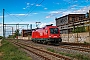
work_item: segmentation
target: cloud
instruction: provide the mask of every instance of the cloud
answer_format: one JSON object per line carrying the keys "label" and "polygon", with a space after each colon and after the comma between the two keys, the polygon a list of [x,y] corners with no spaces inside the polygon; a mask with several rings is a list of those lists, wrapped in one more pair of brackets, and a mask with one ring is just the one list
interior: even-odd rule
{"label": "cloud", "polygon": [[4,26],[2,25],[4,24],[0,23],[0,27]]}
{"label": "cloud", "polygon": [[67,15],[71,13],[71,11],[66,11],[65,13],[65,11],[60,14],[63,16]]}
{"label": "cloud", "polygon": [[30,3],[27,3],[27,5],[30,5]]}
{"label": "cloud", "polygon": [[2,26],[4,25],[0,24],[0,35],[1,37],[3,33]]}
{"label": "cloud", "polygon": [[52,16],[48,15],[50,16],[46,16],[46,18],[50,18]]}
{"label": "cloud", "polygon": [[61,11],[51,11],[48,13],[50,14],[45,17],[48,18],[52,18],[50,17],[54,16],[58,14],[61,14]]}
{"label": "cloud", "polygon": [[41,28],[47,25],[53,24],[54,27],[55,25],[55,20],[47,23],[43,23],[39,24],[40,29]]}
{"label": "cloud", "polygon": [[25,9],[27,8],[22,8]]}
{"label": "cloud", "polygon": [[0,18],[3,18],[3,16],[0,16]]}
{"label": "cloud", "polygon": [[[64,16],[70,14],[85,14],[90,10],[90,6],[86,6],[82,7],[84,6],[78,6],[83,8],[79,9],[75,9],[75,10],[69,8],[66,10],[62,10],[52,11],[48,12],[49,16],[48,14],[45,18],[51,18],[59,14],[59,18],[60,16]],[[78,5],[74,5],[72,6],[73,8],[77,6]]]}
{"label": "cloud", "polygon": [[24,10],[30,7],[30,3],[26,3],[26,7],[23,8]]}
{"label": "cloud", "polygon": [[61,3],[57,2],[53,2],[53,4],[55,4],[59,5]]}
{"label": "cloud", "polygon": [[56,3],[58,5],[61,3]]}
{"label": "cloud", "polygon": [[9,14],[11,15],[20,16],[25,16],[29,14]]}
{"label": "cloud", "polygon": [[50,11],[51,14],[57,14],[61,12],[62,11]]}
{"label": "cloud", "polygon": [[39,14],[37,13],[32,13],[35,14]]}
{"label": "cloud", "polygon": [[75,4],[71,6],[73,8],[78,6],[79,5]]}
{"label": "cloud", "polygon": [[44,8],[44,10],[47,10],[49,8]]}
{"label": "cloud", "polygon": [[30,3],[27,3],[27,4],[26,8],[30,7]]}
{"label": "cloud", "polygon": [[90,10],[90,6],[86,7],[88,6],[84,7],[78,10],[71,12],[73,13],[77,13],[80,14],[78,13],[82,14],[80,13],[84,14]]}
{"label": "cloud", "polygon": [[46,25],[48,24],[46,23],[42,23],[38,26],[41,28],[45,26]]}
{"label": "cloud", "polygon": [[30,4],[33,5],[35,4]]}
{"label": "cloud", "polygon": [[37,7],[38,5],[38,7],[42,5],[36,4]]}
{"label": "cloud", "polygon": [[2,36],[3,32],[1,28],[0,29],[0,36]]}

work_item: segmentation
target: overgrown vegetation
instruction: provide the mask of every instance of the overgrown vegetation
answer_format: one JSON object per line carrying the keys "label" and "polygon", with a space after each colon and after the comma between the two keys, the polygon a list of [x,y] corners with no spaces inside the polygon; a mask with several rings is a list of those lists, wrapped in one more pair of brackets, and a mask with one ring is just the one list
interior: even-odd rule
{"label": "overgrown vegetation", "polygon": [[13,35],[9,35],[8,38],[17,38],[17,36],[21,36],[20,32],[19,34],[19,29],[17,29]]}
{"label": "overgrown vegetation", "polygon": [[1,55],[0,58],[2,60],[31,60],[31,58],[27,56],[26,57],[26,53],[19,50],[18,49],[18,48],[13,45],[9,42],[4,40],[3,42],[2,40],[2,46],[0,48],[0,52],[4,52],[2,53],[2,57]]}
{"label": "overgrown vegetation", "polygon": [[55,53],[55,50],[53,49],[47,48],[47,50]]}
{"label": "overgrown vegetation", "polygon": [[81,26],[83,27],[76,27],[74,31],[73,29],[73,33],[77,33],[86,32],[85,27],[86,26]]}
{"label": "overgrown vegetation", "polygon": [[74,58],[78,59],[79,60],[90,60],[90,58],[86,56],[79,54],[69,54],[62,52],[57,52],[53,49],[47,48],[48,51],[61,54],[62,55],[68,56]]}
{"label": "overgrown vegetation", "polygon": [[0,36],[0,40],[1,39],[4,37]]}
{"label": "overgrown vegetation", "polygon": [[79,60],[90,60],[89,58],[83,55],[79,54],[69,54],[61,52],[58,53],[66,56],[67,56],[78,59]]}

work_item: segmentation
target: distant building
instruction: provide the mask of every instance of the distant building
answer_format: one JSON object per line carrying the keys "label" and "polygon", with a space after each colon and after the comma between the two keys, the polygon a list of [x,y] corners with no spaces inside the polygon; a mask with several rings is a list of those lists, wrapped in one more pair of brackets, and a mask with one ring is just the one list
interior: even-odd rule
{"label": "distant building", "polygon": [[79,24],[81,24],[81,21],[82,23],[84,18],[85,20],[85,14],[68,14],[68,15],[58,18],[54,19],[56,20],[56,25],[60,30],[61,35],[62,34],[67,33],[72,33],[72,30],[76,28],[74,27]]}
{"label": "distant building", "polygon": [[28,37],[30,35],[31,37],[32,31],[33,30],[22,30],[22,37]]}

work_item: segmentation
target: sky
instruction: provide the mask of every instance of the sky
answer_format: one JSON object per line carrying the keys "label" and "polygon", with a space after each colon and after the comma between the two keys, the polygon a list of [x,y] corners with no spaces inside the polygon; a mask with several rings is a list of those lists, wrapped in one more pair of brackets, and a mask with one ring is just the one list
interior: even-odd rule
{"label": "sky", "polygon": [[[90,10],[90,0],[0,0],[0,32],[1,30],[0,35],[2,35],[2,22],[3,18],[2,20],[3,9],[5,9],[4,14],[4,20],[5,24],[12,24],[10,23],[15,24],[32,24],[32,28],[36,28],[36,22],[41,22],[39,25],[39,27],[42,27],[48,24],[51,24],[56,25],[55,17],[56,18],[61,17],[68,14],[80,14],[78,13],[84,14]],[[22,28],[23,29],[27,27],[25,26],[21,26],[18,28]],[[5,29],[10,30],[11,30],[12,25],[11,27],[8,27]]]}

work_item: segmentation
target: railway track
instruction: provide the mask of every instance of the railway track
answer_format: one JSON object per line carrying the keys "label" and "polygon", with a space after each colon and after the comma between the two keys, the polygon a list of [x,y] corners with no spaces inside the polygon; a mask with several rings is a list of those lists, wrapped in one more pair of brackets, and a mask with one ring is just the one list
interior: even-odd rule
{"label": "railway track", "polygon": [[40,49],[40,48],[29,45],[24,44],[17,42],[11,42],[18,46],[33,53],[34,54],[35,54],[41,57],[46,60],[73,60],[71,58],[64,56],[62,56],[62,55],[50,52],[43,49]]}
{"label": "railway track", "polygon": [[[78,45],[72,45],[72,44],[62,44],[60,46],[53,46],[53,45],[44,45],[44,44],[38,44],[38,43],[35,43],[31,41],[25,41],[25,40],[18,40],[19,43],[23,43],[23,44],[32,45],[33,46],[39,47],[44,49],[47,50],[48,48],[53,49],[55,52],[62,52],[67,54],[78,55],[79,54],[89,58],[90,57],[90,48],[86,46],[80,46],[80,45],[78,46]],[[75,59],[73,56],[72,59]],[[15,41],[14,39],[13,41]],[[78,59],[77,57],[76,59]],[[17,41],[17,40],[16,41]]]}
{"label": "railway track", "polygon": [[[63,44],[59,46],[59,48],[63,48],[73,50],[81,51],[82,52],[86,52],[90,53],[90,45],[89,44],[87,45],[88,44],[76,43],[61,43]],[[24,41],[23,39],[24,43],[29,41]],[[23,40],[18,40],[21,41]]]}
{"label": "railway track", "polygon": [[90,48],[90,44],[78,43],[74,43],[62,42],[63,45],[66,45],[77,46],[88,48]]}
{"label": "railway track", "polygon": [[83,47],[77,46],[65,45],[61,46],[58,47],[63,48],[73,50],[81,51],[82,52],[86,52],[90,53],[90,48]]}

